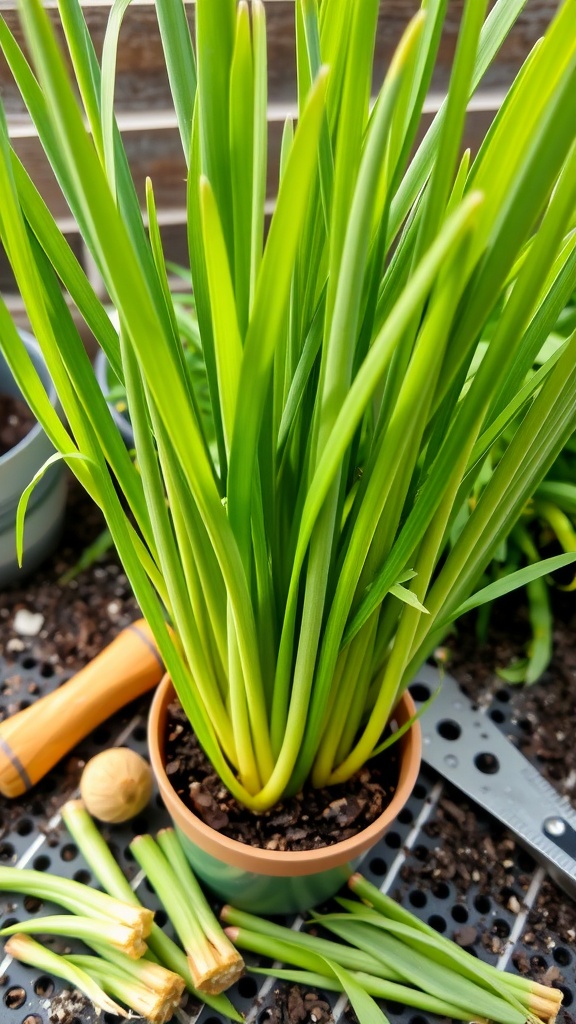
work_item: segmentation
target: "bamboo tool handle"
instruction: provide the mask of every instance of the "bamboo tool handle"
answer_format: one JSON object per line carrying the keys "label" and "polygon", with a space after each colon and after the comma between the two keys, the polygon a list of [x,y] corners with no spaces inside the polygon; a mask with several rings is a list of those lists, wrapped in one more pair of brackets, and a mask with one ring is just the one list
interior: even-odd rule
{"label": "bamboo tool handle", "polygon": [[55,690],[0,724],[0,794],[11,798],[21,795],[38,782],[56,762],[99,724],[118,710],[156,685],[164,673],[164,668],[150,630],[144,620],[138,620],[124,630],[95,658],[82,670]]}

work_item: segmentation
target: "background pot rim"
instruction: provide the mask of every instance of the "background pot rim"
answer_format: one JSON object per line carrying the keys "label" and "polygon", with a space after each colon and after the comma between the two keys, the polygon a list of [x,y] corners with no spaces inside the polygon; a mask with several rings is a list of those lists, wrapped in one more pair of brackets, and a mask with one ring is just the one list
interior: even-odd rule
{"label": "background pot rim", "polygon": [[[168,704],[175,692],[170,677],[166,674],[156,689],[151,705],[148,723],[148,746],[151,762],[162,798],[175,824],[205,853],[245,870],[261,874],[279,876],[294,876],[312,874],[351,862],[373,847],[392,823],[408,799],[416,782],[420,768],[422,744],[420,724],[417,720],[399,741],[403,754],[398,785],[390,803],[376,820],[356,835],[332,845],[308,851],[274,851],[248,845],[223,835],[207,825],[187,807],[176,793],[165,771],[163,745]],[[400,723],[415,714],[415,706],[407,690],[402,696],[398,705]]]}
{"label": "background pot rim", "polygon": [[[18,333],[25,344],[28,354],[37,357],[34,361],[36,369],[39,373],[41,378],[46,377],[42,381],[46,390],[49,400],[53,406],[57,406],[57,393],[53,382],[50,376],[39,344],[33,335],[27,331],[18,329]],[[44,429],[35,416],[34,424],[25,436],[15,445],[2,455],[0,455],[0,467],[7,465],[13,458],[17,458],[22,451],[36,440],[39,435],[45,433]],[[40,371],[44,368],[45,374]]]}

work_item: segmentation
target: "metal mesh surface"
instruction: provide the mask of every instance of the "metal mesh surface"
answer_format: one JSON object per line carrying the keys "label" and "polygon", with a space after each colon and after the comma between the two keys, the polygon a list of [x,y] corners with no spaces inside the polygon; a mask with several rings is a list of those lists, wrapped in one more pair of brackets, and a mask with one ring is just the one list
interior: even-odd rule
{"label": "metal mesh surface", "polygon": [[[366,877],[445,935],[457,938],[475,955],[509,970],[529,969],[540,978],[549,970],[564,994],[564,1020],[569,1019],[576,988],[576,950],[550,928],[537,944],[524,941],[531,933],[531,921],[546,874],[513,842],[507,855],[507,884],[503,890],[486,892],[472,876],[464,891],[450,880],[419,877],[419,873],[439,844],[435,823],[443,801],[458,807],[462,797],[424,768],[411,797],[393,827],[363,861],[362,870]],[[89,870],[60,820],[58,807],[75,793],[81,764],[106,745],[126,745],[146,755],[145,719],[148,701],[140,701],[106,722],[69,755],[28,795],[16,801],[0,800],[0,863],[49,871],[84,882],[92,882]],[[0,967],[0,1024],[47,1024],[58,1019],[59,996],[66,984],[5,958]],[[39,663],[25,651],[11,664],[0,659],[0,720],[65,681],[50,663]],[[154,832],[169,821],[156,793],[145,814],[125,825],[111,827],[105,834],[121,867],[136,886],[145,886],[144,903],[157,908],[156,898],[142,878],[127,847],[137,832]],[[248,973],[228,993],[233,1003],[245,1014],[249,1024],[266,1024],[280,983]],[[59,912],[37,900],[0,893],[0,919],[2,926],[42,913]],[[512,716],[507,689],[499,690],[487,714],[510,736],[520,735],[522,727]],[[227,1019],[189,1001],[177,1015],[181,1023],[199,1020],[199,1024],[221,1024]],[[426,1024],[427,1018],[410,1008],[388,1003],[383,1008],[393,1024]],[[496,822],[475,807],[475,841],[480,844],[500,830]],[[327,994],[335,1021],[344,1024],[352,1019],[345,999]],[[98,1019],[90,1004],[75,1010],[74,1024],[92,1024]],[[51,945],[57,952],[74,947],[74,943],[54,938]],[[303,925],[300,917],[284,920],[295,929]],[[120,1020],[105,1013],[99,1019],[107,1024]],[[164,912],[159,911],[157,921],[168,928]],[[68,1011],[65,1024],[73,1024]]]}

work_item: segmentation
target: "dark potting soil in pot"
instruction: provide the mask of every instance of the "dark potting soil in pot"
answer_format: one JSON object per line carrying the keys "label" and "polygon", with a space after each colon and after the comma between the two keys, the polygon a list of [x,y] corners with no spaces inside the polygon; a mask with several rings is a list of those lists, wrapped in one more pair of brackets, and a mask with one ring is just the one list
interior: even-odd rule
{"label": "dark potting soil in pot", "polygon": [[6,454],[28,434],[36,422],[34,415],[24,401],[14,396],[0,393],[0,456]]}
{"label": "dark potting soil in pot", "polygon": [[179,702],[175,701],[169,706],[166,745],[166,771],[174,788],[184,803],[208,825],[232,839],[265,849],[296,852],[330,846],[357,834],[378,818],[392,799],[398,783],[398,753],[394,745],[368,764],[345,784],[319,790],[306,787],[299,795],[287,799],[270,811],[260,815],[253,815],[240,805],[223,785],[198,744]]}

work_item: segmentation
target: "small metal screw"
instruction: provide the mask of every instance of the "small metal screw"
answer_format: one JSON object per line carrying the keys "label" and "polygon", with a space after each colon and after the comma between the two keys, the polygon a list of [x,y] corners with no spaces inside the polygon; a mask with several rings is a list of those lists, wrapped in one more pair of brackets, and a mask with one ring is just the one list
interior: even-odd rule
{"label": "small metal screw", "polygon": [[550,836],[555,837],[559,837],[564,835],[566,831],[566,824],[564,820],[558,817],[550,817],[544,823],[544,831]]}

